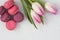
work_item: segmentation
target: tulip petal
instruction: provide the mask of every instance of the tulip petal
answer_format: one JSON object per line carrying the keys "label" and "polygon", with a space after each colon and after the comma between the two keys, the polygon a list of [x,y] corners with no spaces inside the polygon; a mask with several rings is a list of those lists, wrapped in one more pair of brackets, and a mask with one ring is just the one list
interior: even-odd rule
{"label": "tulip petal", "polygon": [[38,14],[36,14],[32,9],[31,11],[31,16],[39,23],[41,23],[41,20]]}
{"label": "tulip petal", "polygon": [[56,7],[52,5],[51,7],[55,10],[54,13],[55,15],[57,12],[57,8]]}
{"label": "tulip petal", "polygon": [[52,13],[55,14],[57,13],[57,8],[52,4],[47,2],[45,5],[46,10],[47,10]]}
{"label": "tulip petal", "polygon": [[33,4],[32,2],[32,7],[34,11],[38,14],[42,16],[44,15],[44,11],[42,7],[39,3],[35,2]]}

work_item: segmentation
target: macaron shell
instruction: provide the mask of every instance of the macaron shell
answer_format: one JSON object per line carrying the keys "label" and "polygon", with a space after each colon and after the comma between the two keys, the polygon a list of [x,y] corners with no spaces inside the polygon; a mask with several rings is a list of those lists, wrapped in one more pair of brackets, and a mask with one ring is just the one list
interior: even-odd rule
{"label": "macaron shell", "polygon": [[8,10],[8,13],[11,15],[15,15],[18,11],[18,7],[17,6],[13,6],[12,8]]}
{"label": "macaron shell", "polygon": [[6,22],[10,20],[10,15],[7,14],[9,13],[3,13],[5,14],[1,15],[1,21]]}
{"label": "macaron shell", "polygon": [[13,20],[9,20],[11,21],[6,22],[6,28],[9,30],[14,30],[16,27],[16,22]]}
{"label": "macaron shell", "polygon": [[16,22],[21,22],[24,18],[23,14],[20,12],[19,12],[15,15],[13,16],[15,17],[13,17]]}
{"label": "macaron shell", "polygon": [[8,9],[14,5],[14,2],[12,1],[8,1],[6,2],[5,2],[4,6],[7,10]]}
{"label": "macaron shell", "polygon": [[13,1],[14,3],[14,0],[7,0],[9,1]]}
{"label": "macaron shell", "polygon": [[6,10],[2,5],[0,8],[0,15],[4,14],[4,13]]}

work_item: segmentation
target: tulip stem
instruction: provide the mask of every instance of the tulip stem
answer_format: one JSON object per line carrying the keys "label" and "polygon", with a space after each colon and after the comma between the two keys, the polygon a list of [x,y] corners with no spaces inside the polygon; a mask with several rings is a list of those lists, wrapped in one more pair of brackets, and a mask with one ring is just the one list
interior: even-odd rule
{"label": "tulip stem", "polygon": [[32,5],[32,0],[30,0],[29,1]]}

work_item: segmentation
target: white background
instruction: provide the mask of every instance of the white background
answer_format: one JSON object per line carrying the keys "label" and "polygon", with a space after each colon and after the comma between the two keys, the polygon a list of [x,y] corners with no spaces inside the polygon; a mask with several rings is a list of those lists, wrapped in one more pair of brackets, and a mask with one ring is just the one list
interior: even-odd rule
{"label": "white background", "polygon": [[[23,22],[17,24],[17,28],[15,30],[11,31],[7,30],[5,25],[6,24],[0,21],[0,40],[60,40],[60,0],[46,0],[46,1],[54,3],[55,5],[58,9],[58,14],[56,15],[52,15],[54,14],[48,13],[46,11],[45,16],[45,25],[44,26],[39,24],[37,24],[38,26],[38,30],[35,29],[33,25],[31,25],[27,19],[26,20],[26,16]],[[23,10],[22,4],[21,4],[20,0],[15,0],[15,3],[19,6],[19,10],[24,13]],[[4,4],[7,0],[0,0],[0,6]]]}

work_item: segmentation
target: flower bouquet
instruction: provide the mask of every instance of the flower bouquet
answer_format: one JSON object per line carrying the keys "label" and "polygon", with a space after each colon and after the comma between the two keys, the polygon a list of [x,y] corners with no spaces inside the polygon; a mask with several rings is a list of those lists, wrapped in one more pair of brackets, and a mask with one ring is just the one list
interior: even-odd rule
{"label": "flower bouquet", "polygon": [[[53,4],[49,2],[45,2],[41,0],[21,0],[23,6],[26,16],[31,24],[33,24],[36,29],[38,29],[34,21],[35,20],[37,20],[35,21],[39,23],[42,24],[40,23],[44,24],[43,15],[44,17],[45,11],[45,10],[51,13],[56,15],[57,13],[57,9],[54,4]],[[33,21],[33,19],[34,19],[34,20]]]}

